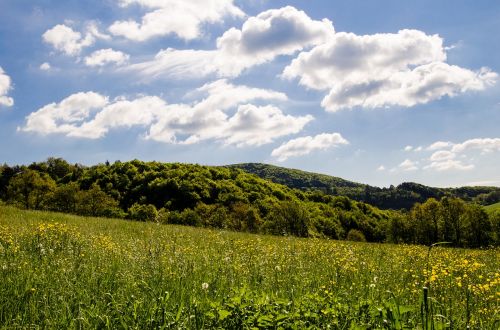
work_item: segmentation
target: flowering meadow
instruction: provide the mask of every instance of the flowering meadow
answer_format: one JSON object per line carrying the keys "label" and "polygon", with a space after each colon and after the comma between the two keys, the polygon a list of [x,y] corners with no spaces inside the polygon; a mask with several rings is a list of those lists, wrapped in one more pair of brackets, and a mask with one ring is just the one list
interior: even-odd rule
{"label": "flowering meadow", "polygon": [[442,244],[431,248],[423,246],[362,243],[307,238],[279,237],[111,219],[83,217],[38,211],[24,211],[0,205],[0,328],[24,328],[177,329],[181,328],[198,329],[378,329],[500,329],[500,249],[473,250],[448,248]]}

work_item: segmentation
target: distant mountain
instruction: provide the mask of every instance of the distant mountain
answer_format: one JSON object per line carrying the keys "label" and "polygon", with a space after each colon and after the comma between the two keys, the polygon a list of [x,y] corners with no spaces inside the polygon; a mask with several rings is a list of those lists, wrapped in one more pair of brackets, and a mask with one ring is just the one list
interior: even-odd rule
{"label": "distant mountain", "polygon": [[434,198],[439,199],[445,196],[458,197],[466,201],[474,201],[486,205],[500,201],[500,187],[476,187],[442,188],[431,187],[411,182],[406,182],[394,187],[386,188],[382,188],[354,182],[337,177],[281,167],[259,163],[241,163],[227,166],[234,168],[238,168],[268,180],[285,185],[289,187],[304,190],[318,190],[331,195],[339,195],[346,196],[355,200],[368,203],[383,209],[410,209],[414,204],[418,202],[422,203],[429,198]]}

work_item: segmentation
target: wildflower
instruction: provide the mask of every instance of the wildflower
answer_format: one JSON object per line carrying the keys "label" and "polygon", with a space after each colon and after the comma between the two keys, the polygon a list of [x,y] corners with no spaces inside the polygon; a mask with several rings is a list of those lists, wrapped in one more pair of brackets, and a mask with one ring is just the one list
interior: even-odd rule
{"label": "wildflower", "polygon": [[205,282],[203,283],[202,284],[202,288],[203,290],[207,290],[209,288],[209,284]]}

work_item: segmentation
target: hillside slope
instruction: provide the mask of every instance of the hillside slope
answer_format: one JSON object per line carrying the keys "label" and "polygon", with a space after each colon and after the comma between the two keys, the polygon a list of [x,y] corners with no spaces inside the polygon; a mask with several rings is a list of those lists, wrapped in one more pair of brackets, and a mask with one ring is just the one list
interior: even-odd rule
{"label": "hillside slope", "polygon": [[410,182],[403,183],[395,187],[385,188],[381,188],[342,179],[337,177],[259,163],[243,163],[228,166],[234,168],[238,168],[268,180],[285,185],[289,187],[304,190],[319,190],[328,194],[346,196],[352,199],[368,203],[382,209],[409,209],[417,202],[421,203],[425,201],[429,198],[434,198],[439,199],[445,196],[456,197],[460,198],[466,201],[475,201],[485,205],[493,203],[500,200],[500,187],[471,187],[449,188],[436,188]]}
{"label": "hillside slope", "polygon": [[328,237],[338,239],[345,239],[351,230],[361,231],[368,241],[383,241],[387,239],[385,229],[391,217],[397,216],[396,212],[381,210],[361,202],[354,201],[348,198],[303,191],[263,179],[239,169],[189,164],[133,161],[101,164],[89,167],[70,164],[61,159],[50,159],[45,162],[16,167],[0,166],[0,199],[27,209],[49,210],[91,216],[125,217],[141,221],[154,220],[159,222],[283,235]]}

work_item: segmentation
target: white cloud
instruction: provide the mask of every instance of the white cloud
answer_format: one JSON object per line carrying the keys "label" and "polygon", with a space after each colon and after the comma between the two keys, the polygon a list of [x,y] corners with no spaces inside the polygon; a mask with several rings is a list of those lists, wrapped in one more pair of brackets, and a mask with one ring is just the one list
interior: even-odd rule
{"label": "white cloud", "polygon": [[[247,145],[259,145],[272,142],[275,138],[299,132],[313,117],[309,115],[296,117],[283,114],[279,108],[272,106],[255,106],[247,103],[257,100],[278,101],[285,101],[287,98],[285,94],[267,90],[233,85],[224,80],[219,80],[200,87],[195,93],[203,93],[208,96],[193,105],[180,104],[172,105],[171,109],[159,118],[158,122],[152,125],[146,137],[153,140],[170,143],[174,142],[188,144],[196,143],[203,140],[214,139],[219,140],[226,144],[233,144],[240,147]],[[228,115],[228,111],[237,107],[236,113],[232,116]],[[177,136],[188,135],[185,139],[179,141]]]}
{"label": "white cloud", "polygon": [[233,144],[240,147],[248,145],[251,146],[257,146],[273,142],[276,138],[300,132],[306,124],[314,118],[310,115],[296,117],[289,115],[285,115],[279,108],[272,106],[257,107],[250,104],[239,106],[235,115],[228,119],[227,127],[220,136],[224,141],[225,144]]}
{"label": "white cloud", "polygon": [[473,139],[467,140],[462,143],[456,144],[453,145],[452,150],[453,152],[458,153],[464,152],[470,150],[479,150],[483,152],[483,153],[487,153],[495,151],[500,151],[500,138],[477,138]]}
{"label": "white cloud", "polygon": [[51,103],[32,113],[26,117],[26,123],[24,127],[17,129],[26,132],[34,132],[46,135],[47,134],[59,133],[68,134],[78,129],[78,123],[88,118],[92,111],[97,111],[103,107],[108,103],[108,98],[93,92],[81,92],[69,96],[59,103]]}
{"label": "white cloud", "polygon": [[466,183],[466,186],[497,186],[500,184],[500,180],[484,180],[482,181],[474,181]]}
{"label": "white cloud", "polygon": [[39,70],[48,71],[52,68],[51,67],[50,63],[46,62],[45,62],[41,64],[39,68],[41,69]]}
{"label": "white cloud", "polygon": [[45,42],[53,46],[55,49],[65,53],[65,54],[73,56],[79,55],[82,49],[91,45],[95,42],[95,37],[92,33],[88,33],[84,36],[79,32],[75,31],[70,27],[63,24],[59,24],[48,30],[42,35],[44,42]]}
{"label": "white cloud", "polygon": [[361,36],[350,33],[336,33],[332,40],[300,54],[283,72],[283,77],[289,79],[299,78],[300,85],[319,90],[330,90],[321,105],[327,110],[332,112],[356,107],[373,108],[396,106],[409,107],[438,99],[446,95],[450,97],[468,91],[481,90],[496,82],[497,74],[485,68],[475,72],[470,70],[446,64],[446,55],[442,40],[438,35],[428,35],[418,30],[402,30],[395,34],[378,34]]}
{"label": "white cloud", "polygon": [[430,169],[438,171],[458,170],[462,171],[474,169],[474,164],[465,164],[460,160],[455,159],[459,156],[464,159],[471,161],[472,160],[467,152],[477,150],[484,154],[496,151],[500,151],[500,138],[478,138],[467,140],[461,143],[456,143],[439,141],[432,144],[425,149],[428,151],[434,151],[429,158],[429,165],[425,166],[424,169]]}
{"label": "white cloud", "polygon": [[109,49],[103,49],[95,51],[91,54],[85,58],[85,64],[88,66],[103,66],[108,64],[123,65],[129,60],[129,55],[124,53],[120,51],[116,51],[112,49],[108,48]]}
{"label": "white cloud", "polygon": [[245,22],[240,30],[232,28],[224,33],[217,41],[217,47],[219,51],[218,62],[219,70],[223,75],[234,76],[239,74],[246,68],[270,61],[280,55],[291,55],[305,48],[321,44],[333,38],[335,32],[331,21],[325,19],[321,21],[312,20],[306,13],[290,6],[266,11],[255,17],[251,17]]}
{"label": "white cloud", "polygon": [[158,97],[152,96],[146,96],[131,100],[124,100],[120,99],[106,106],[96,114],[93,119],[82,123],[78,128],[68,133],[68,136],[93,139],[102,138],[108,133],[110,129],[123,128],[129,128],[133,126],[149,126],[166,108],[166,102]]}
{"label": "white cloud", "polygon": [[380,165],[377,169],[377,171],[385,171],[386,169],[384,165]]}
{"label": "white cloud", "polygon": [[351,109],[355,107],[374,108],[397,106],[410,107],[439,99],[444,96],[452,97],[460,93],[481,90],[494,83],[497,74],[485,69],[475,72],[441,62],[435,62],[430,64],[419,66],[410,71],[399,72],[384,80],[356,81],[340,84],[330,90],[329,94],[323,99],[322,106],[328,111],[334,112],[344,109]]}
{"label": "white cloud", "polygon": [[152,10],[142,17],[141,22],[137,22],[133,20],[121,21],[116,21],[109,27],[109,31],[114,35],[121,36],[134,41],[144,41],[154,37],[162,36],[173,34],[184,40],[191,40],[201,37],[202,33],[201,28],[203,24],[221,22],[225,16],[242,17],[245,15],[243,11],[233,4],[233,0],[192,0],[188,1],[168,0],[159,1],[143,0],[121,0],[120,5],[125,6],[137,4]]}
{"label": "white cloud", "polygon": [[398,165],[398,168],[404,171],[413,171],[418,169],[417,164],[417,163],[408,159],[407,159]]}
{"label": "white cloud", "polygon": [[43,134],[58,133],[74,137],[96,139],[104,137],[110,130],[119,128],[144,127],[144,138],[161,142],[191,144],[206,140],[216,140],[228,145],[245,146],[254,146],[269,143],[279,137],[297,133],[314,118],[310,115],[297,117],[285,114],[275,106],[257,106],[248,103],[255,101],[283,101],[287,99],[285,94],[268,90],[232,85],[223,79],[200,87],[195,93],[207,95],[193,104],[169,104],[164,100],[155,96],[144,96],[131,100],[120,98],[109,103],[108,98],[93,92],[73,94],[59,103],[50,104],[29,115],[26,119],[26,125],[18,130]]}
{"label": "white cloud", "polygon": [[272,151],[271,155],[277,158],[280,162],[292,157],[300,156],[308,154],[316,150],[323,150],[340,145],[348,144],[349,142],[338,133],[323,133],[313,137],[311,136],[302,137],[290,140]]}
{"label": "white cloud", "polygon": [[404,151],[408,152],[413,150],[413,146],[409,145],[407,145],[406,147],[405,145]]}
{"label": "white cloud", "polygon": [[241,30],[233,28],[225,32],[217,41],[217,50],[178,50],[170,48],[159,52],[153,60],[129,66],[131,70],[137,71],[145,76],[179,78],[207,76],[213,74],[223,77],[234,77],[250,67],[268,62],[281,55],[291,55],[301,50],[326,42],[334,36],[334,29],[332,24],[329,20],[315,21],[308,17],[304,12],[289,6],[284,8],[265,11],[254,17],[248,18],[244,23]]}
{"label": "white cloud", "polygon": [[445,150],[441,150],[433,153],[430,158],[431,161],[441,161],[450,160],[456,158],[456,154],[450,151]]}
{"label": "white cloud", "polygon": [[475,167],[472,164],[468,165],[463,164],[461,161],[452,159],[445,159],[447,160],[434,161],[430,163],[430,165],[425,166],[424,169],[432,169],[438,171],[448,171],[453,170],[464,171],[473,169]]}
{"label": "white cloud", "polygon": [[437,141],[426,148],[426,150],[433,151],[443,149],[445,149],[453,145],[452,144],[452,143],[448,141]]}
{"label": "white cloud", "polygon": [[301,84],[310,88],[325,90],[329,89],[336,85],[351,81],[369,81],[375,77],[379,79],[389,77],[394,73],[406,69],[410,66],[415,66],[433,62],[446,60],[446,55],[442,48],[442,39],[436,35],[429,36],[418,30],[402,30],[395,34],[378,34],[361,36],[351,33],[340,32],[329,42],[320,45],[307,52],[300,53],[284,71],[283,76],[290,79],[299,78]]}
{"label": "white cloud", "polygon": [[10,107],[14,105],[14,101],[13,98],[8,96],[9,91],[12,89],[12,85],[11,78],[6,74],[2,68],[1,66],[0,69],[0,106],[3,106]]}
{"label": "white cloud", "polygon": [[190,79],[200,77],[204,77],[216,73],[218,69],[215,64],[217,51],[209,50],[179,50],[168,48],[158,52],[155,56],[153,60],[134,64],[127,67],[126,70],[137,72],[146,79],[154,79],[160,77],[172,79]]}

